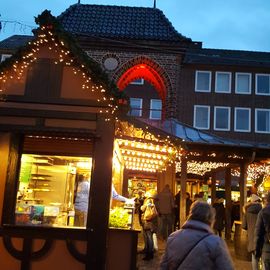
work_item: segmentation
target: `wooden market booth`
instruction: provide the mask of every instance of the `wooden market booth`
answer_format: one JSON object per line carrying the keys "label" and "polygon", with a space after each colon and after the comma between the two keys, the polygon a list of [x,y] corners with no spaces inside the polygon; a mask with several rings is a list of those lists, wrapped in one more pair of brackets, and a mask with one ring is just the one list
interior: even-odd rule
{"label": "wooden market booth", "polygon": [[[11,269],[79,269],[136,269],[137,231],[131,229],[125,230],[108,228],[112,183],[112,156],[114,144],[115,121],[119,105],[124,109],[125,98],[102,70],[99,65],[92,61],[76,43],[61,27],[58,21],[46,10],[36,20],[40,27],[35,32],[34,39],[1,64],[0,84],[1,88],[0,117],[0,258],[0,268],[4,270]],[[87,226],[74,224],[74,215],[75,188],[81,177],[86,177],[90,183],[90,193],[87,194],[88,201]]]}

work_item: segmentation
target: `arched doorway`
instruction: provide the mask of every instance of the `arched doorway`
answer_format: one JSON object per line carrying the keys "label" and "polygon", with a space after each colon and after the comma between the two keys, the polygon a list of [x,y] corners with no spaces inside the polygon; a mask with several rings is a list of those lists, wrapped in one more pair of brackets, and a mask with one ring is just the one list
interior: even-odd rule
{"label": "arched doorway", "polygon": [[[168,109],[170,107],[170,99],[167,97],[172,97],[172,89],[169,77],[162,67],[151,59],[145,56],[141,56],[127,62],[123,65],[113,77],[116,82],[118,87],[121,91],[125,91],[129,84],[136,80],[140,79],[144,80],[151,85],[156,93],[152,96],[154,98],[158,97],[162,102],[162,119],[165,119],[165,117],[172,117],[172,116]],[[148,98],[152,98],[150,92]]]}

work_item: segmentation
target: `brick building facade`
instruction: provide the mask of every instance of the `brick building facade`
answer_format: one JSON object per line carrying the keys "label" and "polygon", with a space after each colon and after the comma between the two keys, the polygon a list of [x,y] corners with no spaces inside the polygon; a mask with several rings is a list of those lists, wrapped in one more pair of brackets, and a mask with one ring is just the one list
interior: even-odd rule
{"label": "brick building facade", "polygon": [[[179,34],[161,11],[155,8],[125,7],[76,4],[70,7],[58,17],[64,28],[75,36],[78,42],[91,58],[101,65],[122,91],[126,92],[131,99],[131,106],[136,106],[135,115],[145,118],[174,118],[187,125],[213,133],[222,137],[257,142],[270,143],[270,53],[227,50],[204,49],[201,42],[196,42]],[[0,48],[3,54],[9,54],[18,46],[23,44],[29,37],[14,36],[0,43]],[[142,83],[132,85],[132,81],[140,79]],[[151,112],[156,109],[157,117],[151,117]],[[201,83],[203,87],[208,83],[207,89],[199,89]],[[218,85],[227,89],[217,89]],[[157,111],[162,108],[162,114]]]}

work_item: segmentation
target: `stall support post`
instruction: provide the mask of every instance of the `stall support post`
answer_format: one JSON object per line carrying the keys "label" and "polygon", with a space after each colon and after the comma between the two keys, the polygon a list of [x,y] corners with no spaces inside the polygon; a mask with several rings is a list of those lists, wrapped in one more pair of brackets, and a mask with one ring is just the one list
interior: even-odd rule
{"label": "stall support post", "polygon": [[240,165],[240,177],[239,181],[240,197],[240,219],[242,222],[243,216],[243,210],[242,212],[243,207],[246,203],[247,199],[247,186],[246,188],[247,180],[247,168],[248,164],[247,163],[243,163],[241,164]]}
{"label": "stall support post", "polygon": [[179,207],[180,213],[179,212],[180,219],[180,227],[183,225],[186,220],[186,190],[187,172],[187,159],[184,157],[182,157],[181,162],[181,179],[180,177],[181,188],[180,209]]}
{"label": "stall support post", "polygon": [[2,223],[10,224],[14,224],[13,223],[15,219],[15,210],[17,186],[17,180],[16,178],[19,173],[20,163],[20,157],[22,150],[23,140],[23,136],[20,134],[11,133],[9,137],[9,142],[8,171],[7,175],[6,180],[4,195],[3,209],[9,209],[9,211],[3,211],[2,218]]}
{"label": "stall support post", "polygon": [[123,172],[123,179],[122,192],[123,196],[128,197],[129,197],[128,188],[129,175],[127,169],[124,169]]}
{"label": "stall support post", "polygon": [[107,249],[108,224],[111,195],[112,175],[112,163],[114,139],[114,121],[106,121],[99,116],[97,123],[97,134],[100,136],[96,138],[94,146],[94,155],[93,172],[91,181],[91,185],[89,205],[88,224],[87,226],[89,231],[88,236],[86,270],[98,269],[102,270],[106,269]]}
{"label": "stall support post", "polygon": [[[4,198],[4,194],[6,178],[7,176],[8,166],[12,166],[9,163],[9,159],[8,161],[10,148],[9,146],[10,144],[10,133],[0,133],[0,151],[1,155],[0,170],[0,198]],[[0,224],[2,224],[2,213],[4,209],[3,208],[3,202],[1,199],[0,204]]]}
{"label": "stall support post", "polygon": [[226,240],[231,240],[231,210],[232,206],[231,195],[231,170],[230,168],[226,168],[225,173],[225,198],[226,202],[225,215],[226,220],[225,235]]}
{"label": "stall support post", "polygon": [[211,178],[211,204],[213,205],[215,201],[216,197],[216,172],[213,172]]}
{"label": "stall support post", "polygon": [[165,179],[163,180],[165,180],[164,187],[167,183],[169,185],[174,195],[175,193],[175,178],[176,180],[175,175],[175,165],[174,163],[166,167],[165,175]]}

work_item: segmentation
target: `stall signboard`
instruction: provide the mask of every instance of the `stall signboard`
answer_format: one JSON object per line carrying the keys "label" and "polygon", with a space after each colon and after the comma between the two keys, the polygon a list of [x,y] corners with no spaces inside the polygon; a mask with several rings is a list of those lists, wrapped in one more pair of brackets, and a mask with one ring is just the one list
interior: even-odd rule
{"label": "stall signboard", "polygon": [[203,200],[206,201],[208,200],[208,187],[209,189],[208,185],[202,185],[202,190],[204,195],[203,196]]}

